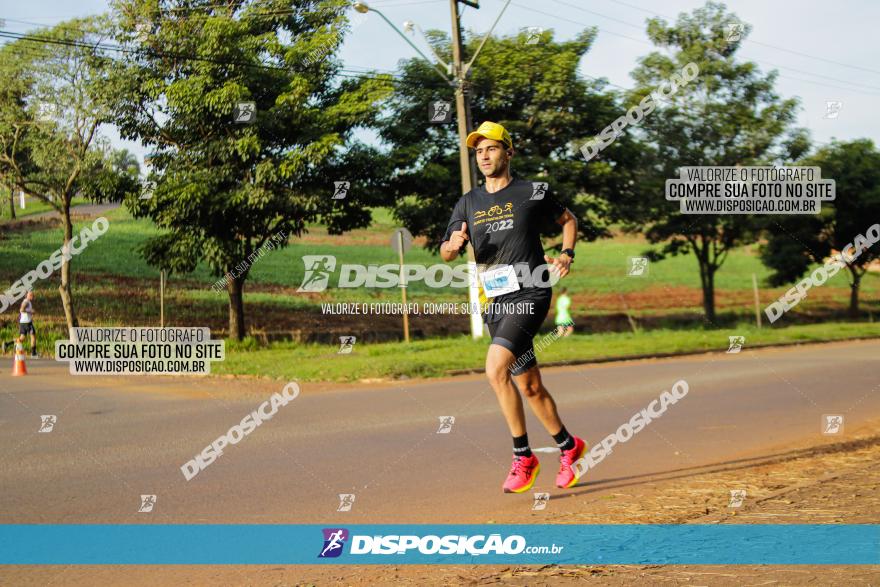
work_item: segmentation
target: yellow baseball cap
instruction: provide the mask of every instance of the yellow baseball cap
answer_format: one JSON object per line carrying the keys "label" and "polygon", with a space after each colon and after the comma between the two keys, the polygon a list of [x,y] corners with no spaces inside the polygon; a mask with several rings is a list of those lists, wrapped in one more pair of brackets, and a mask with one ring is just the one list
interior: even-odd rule
{"label": "yellow baseball cap", "polygon": [[477,130],[470,133],[467,137],[466,142],[466,146],[470,148],[474,148],[479,138],[481,137],[502,142],[506,144],[509,148],[513,147],[511,137],[507,130],[501,125],[490,121],[485,121],[479,126]]}

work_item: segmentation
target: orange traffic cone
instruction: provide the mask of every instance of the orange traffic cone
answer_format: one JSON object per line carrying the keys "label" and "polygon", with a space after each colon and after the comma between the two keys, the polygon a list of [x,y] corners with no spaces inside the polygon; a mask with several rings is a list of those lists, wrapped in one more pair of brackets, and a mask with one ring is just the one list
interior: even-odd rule
{"label": "orange traffic cone", "polygon": [[15,349],[14,364],[12,376],[22,376],[27,375],[27,371],[25,361],[24,349],[23,345],[20,341],[16,343]]}

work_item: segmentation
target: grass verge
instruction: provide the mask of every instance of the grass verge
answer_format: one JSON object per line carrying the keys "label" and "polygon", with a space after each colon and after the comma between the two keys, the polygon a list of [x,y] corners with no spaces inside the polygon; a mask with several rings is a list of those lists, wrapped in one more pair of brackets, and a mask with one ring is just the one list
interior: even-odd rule
{"label": "grass verge", "polygon": [[[466,336],[401,343],[355,344],[352,354],[338,354],[335,346],[311,344],[275,343],[266,348],[257,348],[251,340],[240,343],[227,343],[227,359],[221,363],[212,364],[212,373],[260,376],[286,380],[346,382],[377,378],[438,377],[448,375],[452,370],[479,369],[483,366],[488,339],[474,341]],[[657,330],[637,333],[577,334],[551,342],[537,354],[539,363],[582,362],[601,359],[634,357],[644,355],[727,350],[730,334],[746,336],[745,351],[751,346],[803,342],[827,341],[863,337],[880,337],[880,323],[862,322],[846,322],[757,329],[753,326],[741,325],[731,329]],[[536,344],[544,335],[535,338]]]}

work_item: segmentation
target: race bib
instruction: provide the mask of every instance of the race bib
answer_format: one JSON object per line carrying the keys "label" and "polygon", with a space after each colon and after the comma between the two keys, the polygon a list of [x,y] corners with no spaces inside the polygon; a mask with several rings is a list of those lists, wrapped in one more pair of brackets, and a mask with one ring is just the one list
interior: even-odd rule
{"label": "race bib", "polygon": [[511,265],[505,265],[486,271],[480,273],[480,280],[487,298],[491,298],[519,290],[520,288],[515,270]]}

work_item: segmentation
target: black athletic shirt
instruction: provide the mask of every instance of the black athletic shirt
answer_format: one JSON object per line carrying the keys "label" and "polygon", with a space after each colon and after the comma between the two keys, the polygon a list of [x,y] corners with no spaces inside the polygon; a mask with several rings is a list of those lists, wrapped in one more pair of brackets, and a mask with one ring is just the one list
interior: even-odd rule
{"label": "black athletic shirt", "polygon": [[[547,223],[554,223],[567,209],[551,195],[548,183],[513,179],[505,188],[493,193],[487,192],[484,187],[476,187],[459,199],[453,211],[444,237],[441,242],[449,241],[453,231],[461,230],[462,222],[467,222],[467,235],[475,249],[476,263],[488,265],[528,263],[530,271],[546,263],[539,233],[539,228]],[[525,287],[520,278],[520,290],[500,296],[490,301],[510,301],[527,297],[552,297],[551,287]],[[545,272],[542,280],[546,282],[547,276]]]}

